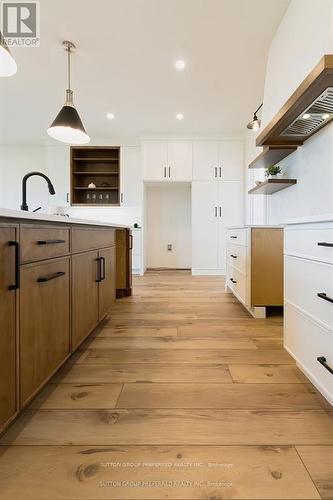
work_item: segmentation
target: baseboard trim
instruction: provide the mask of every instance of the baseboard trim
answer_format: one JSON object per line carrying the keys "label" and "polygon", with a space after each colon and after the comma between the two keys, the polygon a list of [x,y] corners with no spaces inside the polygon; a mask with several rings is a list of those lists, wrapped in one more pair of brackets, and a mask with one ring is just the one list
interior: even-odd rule
{"label": "baseboard trim", "polygon": [[209,276],[210,275],[225,276],[225,270],[221,269],[193,269],[192,267],[192,275],[195,276],[205,275]]}

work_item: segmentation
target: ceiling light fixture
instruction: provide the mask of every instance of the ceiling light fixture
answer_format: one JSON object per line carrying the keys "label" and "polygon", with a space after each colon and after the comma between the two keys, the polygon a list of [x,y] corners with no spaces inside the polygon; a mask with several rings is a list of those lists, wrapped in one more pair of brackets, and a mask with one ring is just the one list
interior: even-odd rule
{"label": "ceiling light fixture", "polygon": [[85,144],[90,142],[90,138],[87,133],[73,102],[73,92],[71,89],[71,53],[76,47],[71,41],[64,41],[63,45],[67,54],[67,60],[68,82],[66,93],[66,101],[47,132],[51,137],[59,141],[71,144]]}
{"label": "ceiling light fixture", "polygon": [[185,67],[186,66],[185,61],[180,59],[175,62],[175,66],[177,70],[183,70]]}
{"label": "ceiling light fixture", "polygon": [[302,117],[302,118],[306,120],[310,118],[312,116],[308,113],[304,113]]}
{"label": "ceiling light fixture", "polygon": [[107,119],[112,120],[116,117],[115,116],[113,113],[107,113]]}
{"label": "ceiling light fixture", "polygon": [[176,115],[176,119],[180,121],[184,119],[184,115],[181,113],[177,113]]}
{"label": "ceiling light fixture", "polygon": [[263,102],[256,110],[254,113],[253,118],[253,120],[249,123],[247,124],[247,128],[250,130],[257,131],[260,129],[261,121],[258,117],[257,115],[258,111],[262,108],[263,104]]}
{"label": "ceiling light fixture", "polygon": [[14,75],[17,71],[17,65],[13,57],[1,32],[0,33],[0,77],[8,77]]}

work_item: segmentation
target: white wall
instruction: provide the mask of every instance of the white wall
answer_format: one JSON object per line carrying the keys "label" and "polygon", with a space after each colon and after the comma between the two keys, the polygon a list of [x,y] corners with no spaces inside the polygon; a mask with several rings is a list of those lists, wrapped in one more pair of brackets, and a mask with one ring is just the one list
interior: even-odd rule
{"label": "white wall", "polygon": [[[147,259],[146,264],[148,268],[191,268],[191,186],[186,184],[176,185],[148,186],[146,189],[146,215],[147,225],[146,229],[147,249]],[[168,252],[167,248],[167,244],[172,244],[173,250]]]}
{"label": "white wall", "polygon": [[[266,72],[262,126],[266,125],[283,105],[324,54],[333,53],[333,0],[292,0],[271,43]],[[280,164],[285,172],[285,177],[297,178],[297,185],[267,197],[267,205],[262,204],[261,215],[256,214],[257,219],[265,220],[270,224],[279,224],[294,218],[318,216],[333,213],[333,127],[332,123],[316,134],[294,153],[288,157]],[[248,156],[252,154],[255,137],[248,139],[246,149]],[[251,218],[251,208],[255,202],[247,199],[247,221]],[[256,174],[250,173],[247,178],[253,186]],[[259,198],[258,194],[247,198]],[[257,148],[257,155],[262,149]]]}

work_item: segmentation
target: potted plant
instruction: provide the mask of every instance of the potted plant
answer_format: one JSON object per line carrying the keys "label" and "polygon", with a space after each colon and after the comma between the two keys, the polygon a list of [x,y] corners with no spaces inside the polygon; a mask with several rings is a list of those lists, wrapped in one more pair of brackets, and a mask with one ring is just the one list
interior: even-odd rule
{"label": "potted plant", "polygon": [[273,178],[277,178],[281,177],[282,173],[282,170],[280,166],[276,165],[274,166],[269,166],[265,171],[265,175],[268,179]]}

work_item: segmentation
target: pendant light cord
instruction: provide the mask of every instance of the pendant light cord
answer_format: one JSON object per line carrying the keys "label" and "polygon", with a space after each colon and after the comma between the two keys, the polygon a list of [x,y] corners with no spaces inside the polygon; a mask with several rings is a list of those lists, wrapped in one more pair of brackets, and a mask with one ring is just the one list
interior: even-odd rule
{"label": "pendant light cord", "polygon": [[68,84],[67,89],[70,90],[71,90],[71,48],[69,47],[67,47],[68,57],[67,65],[68,75]]}

